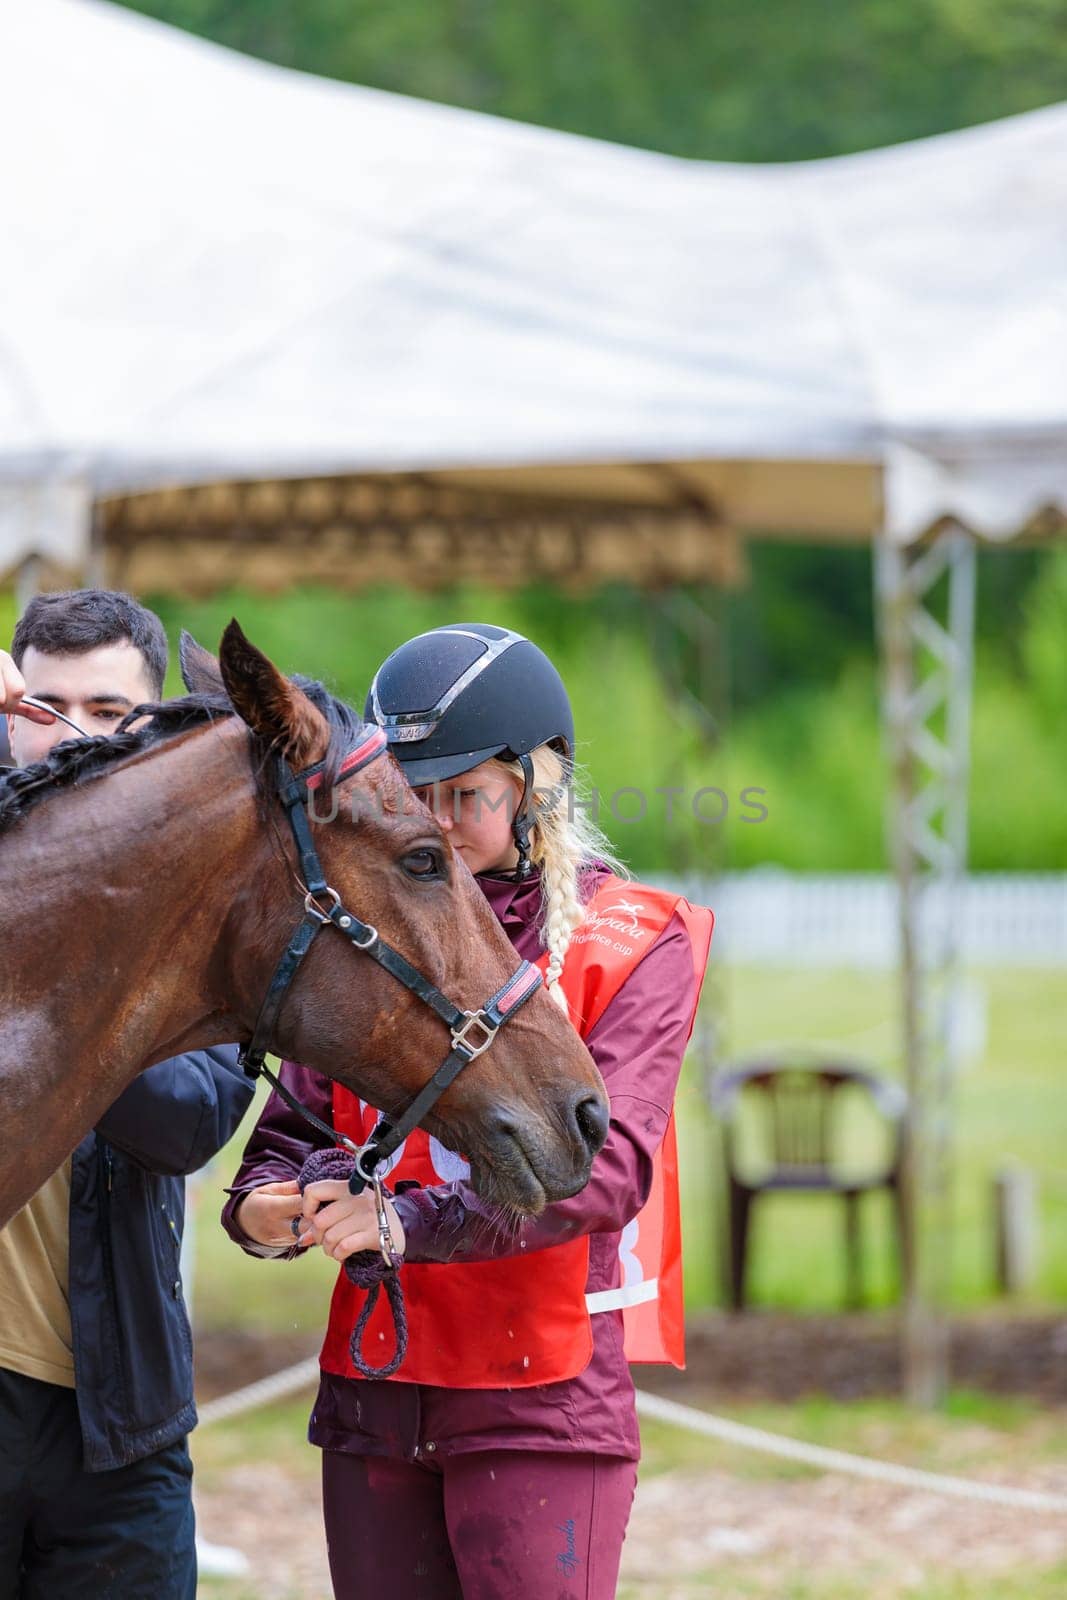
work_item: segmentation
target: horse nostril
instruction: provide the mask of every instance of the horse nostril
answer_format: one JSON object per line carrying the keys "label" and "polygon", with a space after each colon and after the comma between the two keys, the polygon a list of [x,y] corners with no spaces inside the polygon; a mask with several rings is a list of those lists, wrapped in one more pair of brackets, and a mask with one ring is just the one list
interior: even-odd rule
{"label": "horse nostril", "polygon": [[574,1107],[574,1117],[581,1137],[588,1150],[591,1158],[597,1154],[606,1140],[609,1122],[609,1110],[606,1100],[600,1096],[586,1094],[581,1097]]}
{"label": "horse nostril", "polygon": [[520,1144],[516,1120],[510,1115],[499,1109],[491,1113],[488,1119],[488,1126],[494,1136]]}

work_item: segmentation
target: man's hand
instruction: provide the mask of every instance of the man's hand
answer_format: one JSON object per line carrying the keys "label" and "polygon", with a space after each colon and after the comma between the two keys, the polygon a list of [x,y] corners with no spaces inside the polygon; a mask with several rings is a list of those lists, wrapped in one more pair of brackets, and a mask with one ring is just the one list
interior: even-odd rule
{"label": "man's hand", "polygon": [[262,1245],[275,1247],[284,1246],[293,1247],[294,1240],[293,1220],[301,1215],[301,1201],[299,1187],[295,1179],[264,1184],[248,1192],[237,1207],[236,1218],[240,1227],[249,1238]]}
{"label": "man's hand", "polygon": [[53,725],[57,719],[52,715],[34,708],[23,706],[21,702],[26,692],[26,684],[21,672],[8,652],[0,650],[0,714],[4,713],[20,715],[33,722],[45,725]]}
{"label": "man's hand", "polygon": [[[355,1196],[350,1194],[346,1181],[324,1180],[308,1185],[304,1193],[299,1244],[305,1245],[319,1244],[326,1254],[339,1262],[358,1252],[379,1249],[377,1216],[373,1193],[370,1188]],[[386,1199],[385,1205],[396,1253],[403,1255],[405,1244],[404,1229],[390,1200]]]}

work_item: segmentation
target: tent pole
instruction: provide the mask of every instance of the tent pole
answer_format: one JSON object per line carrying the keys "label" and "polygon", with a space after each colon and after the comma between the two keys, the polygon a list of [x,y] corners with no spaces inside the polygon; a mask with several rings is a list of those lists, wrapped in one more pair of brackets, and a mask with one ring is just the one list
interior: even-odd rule
{"label": "tent pole", "polygon": [[951,1142],[960,968],[961,899],[966,859],[970,708],[973,673],[975,545],[965,529],[950,523],[926,544],[903,548],[880,539],[875,548],[876,601],[882,657],[883,711],[892,769],[889,831],[899,910],[900,990],[904,1058],[910,1109],[902,1202],[903,1272],[902,1367],[907,1398],[928,1407],[941,1399],[949,1382],[946,1309],[951,1277]]}

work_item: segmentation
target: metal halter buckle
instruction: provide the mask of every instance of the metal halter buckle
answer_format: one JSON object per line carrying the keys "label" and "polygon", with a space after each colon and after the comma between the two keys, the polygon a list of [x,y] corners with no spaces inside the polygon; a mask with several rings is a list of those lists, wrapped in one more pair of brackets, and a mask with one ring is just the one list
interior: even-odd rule
{"label": "metal halter buckle", "polygon": [[[479,1055],[491,1045],[498,1030],[497,1026],[489,1022],[483,1010],[464,1012],[465,1022],[451,1033],[451,1042],[453,1050],[461,1046],[472,1058]],[[476,1027],[483,1031],[484,1038],[473,1045],[468,1039],[469,1032]]]}
{"label": "metal halter buckle", "polygon": [[[320,922],[325,924],[331,920],[330,914],[322,909],[313,893],[309,891],[305,896],[304,904],[306,913],[317,918]],[[334,889],[327,887],[324,893],[330,896],[333,902],[333,910],[337,909],[341,903],[340,897]]]}

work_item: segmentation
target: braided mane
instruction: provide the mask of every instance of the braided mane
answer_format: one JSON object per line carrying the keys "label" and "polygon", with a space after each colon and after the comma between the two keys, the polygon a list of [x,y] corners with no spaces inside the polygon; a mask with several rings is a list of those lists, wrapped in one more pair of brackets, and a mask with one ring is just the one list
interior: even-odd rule
{"label": "braided mane", "polygon": [[[78,788],[119,768],[128,758],[172,740],[184,731],[236,715],[228,698],[222,693],[196,694],[164,702],[152,702],[136,706],[112,735],[69,740],[55,747],[44,761],[0,774],[0,834],[63,789]],[[291,679],[325,717],[331,730],[324,781],[328,789],[344,756],[360,740],[363,724],[355,710],[329,693],[321,683],[295,675]],[[270,752],[265,740],[250,732],[258,759],[255,763],[257,773]],[[134,730],[127,724],[147,717],[143,725]]]}

